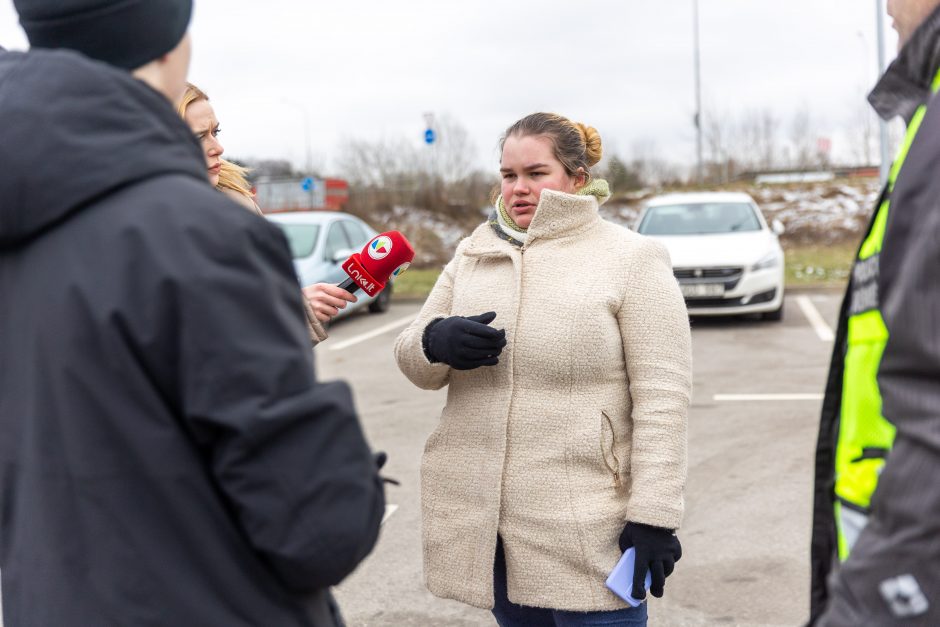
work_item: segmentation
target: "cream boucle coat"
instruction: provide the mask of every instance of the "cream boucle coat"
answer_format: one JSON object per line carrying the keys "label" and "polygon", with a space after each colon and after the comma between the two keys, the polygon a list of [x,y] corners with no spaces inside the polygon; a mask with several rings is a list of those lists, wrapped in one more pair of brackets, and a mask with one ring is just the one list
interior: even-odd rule
{"label": "cream boucle coat", "polygon": [[[421,470],[425,577],[430,592],[483,608],[493,607],[493,566],[497,533],[504,539],[510,600],[519,604],[565,610],[594,611],[626,607],[605,585],[605,579],[621,555],[616,542],[626,520],[675,529],[681,523],[686,466],[686,428],[691,389],[691,346],[687,313],[664,246],[599,218],[596,198],[543,190],[526,245],[521,250],[499,238],[487,223],[460,244],[415,321],[397,338],[395,350],[400,369],[414,384],[427,390],[450,386],[440,422],[427,441]],[[508,343],[497,366],[460,371],[427,360],[422,348],[422,332],[432,319],[454,315],[474,315],[488,311],[498,312],[492,326],[506,329]]]}

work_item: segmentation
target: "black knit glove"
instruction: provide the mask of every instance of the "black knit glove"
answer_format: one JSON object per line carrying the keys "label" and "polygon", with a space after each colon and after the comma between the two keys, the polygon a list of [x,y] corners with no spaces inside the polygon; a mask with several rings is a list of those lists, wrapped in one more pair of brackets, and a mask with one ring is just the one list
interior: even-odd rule
{"label": "black knit glove", "polygon": [[[373,456],[377,470],[381,471],[387,461],[388,457],[387,453],[383,451],[377,451]],[[397,486],[402,484],[398,480],[391,478],[385,477],[380,474],[380,477],[383,483],[389,483]]]}
{"label": "black knit glove", "polygon": [[620,536],[619,543],[621,552],[635,546],[635,563],[632,594],[633,598],[640,600],[646,597],[644,581],[648,570],[651,575],[650,593],[656,597],[663,597],[665,580],[673,571],[675,563],[681,558],[682,552],[680,543],[673,530],[632,522],[628,522]]}
{"label": "black knit glove", "polygon": [[495,311],[467,317],[455,316],[435,320],[428,324],[423,335],[423,345],[425,354],[432,363],[437,362],[446,364],[457,370],[469,370],[484,366],[490,366],[498,364],[498,357],[506,343],[505,330],[488,326],[496,317]]}

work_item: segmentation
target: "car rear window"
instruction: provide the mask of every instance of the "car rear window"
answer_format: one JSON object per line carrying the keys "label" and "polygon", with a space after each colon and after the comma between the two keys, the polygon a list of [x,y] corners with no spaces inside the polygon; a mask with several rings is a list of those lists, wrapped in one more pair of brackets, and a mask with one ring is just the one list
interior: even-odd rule
{"label": "car rear window", "polygon": [[310,256],[314,251],[316,245],[320,227],[319,225],[304,224],[296,224],[275,222],[285,233],[288,239],[290,245],[292,256],[296,259]]}
{"label": "car rear window", "polygon": [[639,233],[650,235],[686,235],[732,233],[762,230],[753,205],[746,203],[695,203],[687,204],[666,205],[651,207],[647,210],[641,223],[637,229]]}

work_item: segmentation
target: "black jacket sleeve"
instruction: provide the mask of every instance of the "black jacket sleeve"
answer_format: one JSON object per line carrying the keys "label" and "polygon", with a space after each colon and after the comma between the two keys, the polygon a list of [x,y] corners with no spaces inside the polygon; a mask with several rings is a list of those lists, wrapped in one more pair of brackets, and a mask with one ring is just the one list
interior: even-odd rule
{"label": "black jacket sleeve", "polygon": [[284,234],[263,219],[229,207],[225,222],[200,221],[187,225],[184,236],[168,244],[163,291],[171,303],[160,307],[178,330],[169,333],[176,343],[175,399],[185,428],[203,453],[207,467],[252,546],[261,554],[289,588],[301,592],[339,583],[370,552],[376,542],[384,507],[383,487],[356,415],[350,391],[344,383],[317,383],[315,379],[310,343],[304,325],[302,300]]}

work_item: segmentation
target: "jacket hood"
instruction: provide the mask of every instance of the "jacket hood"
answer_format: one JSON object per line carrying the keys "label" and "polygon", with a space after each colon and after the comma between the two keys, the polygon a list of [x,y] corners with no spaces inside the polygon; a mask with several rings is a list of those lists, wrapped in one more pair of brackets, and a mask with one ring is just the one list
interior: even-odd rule
{"label": "jacket hood", "polygon": [[34,237],[100,197],[123,186],[152,177],[169,174],[186,174],[208,182],[202,151],[196,139],[163,96],[128,73],[65,50],[37,50],[26,53],[0,52],[0,165],[0,249],[18,245]]}

